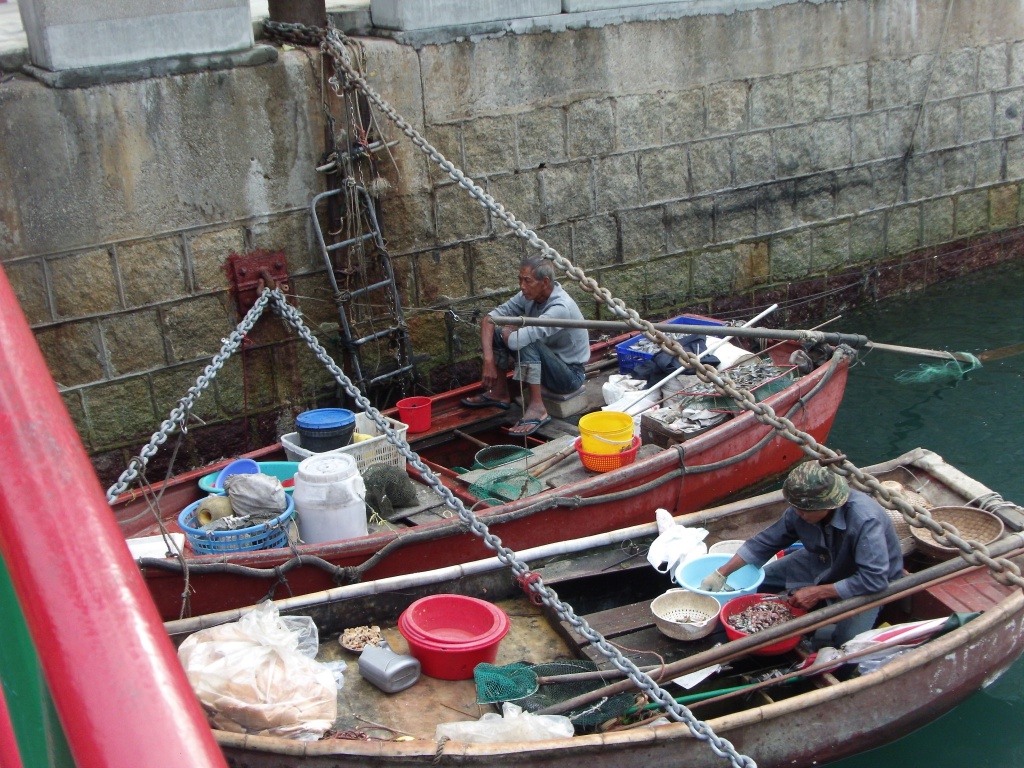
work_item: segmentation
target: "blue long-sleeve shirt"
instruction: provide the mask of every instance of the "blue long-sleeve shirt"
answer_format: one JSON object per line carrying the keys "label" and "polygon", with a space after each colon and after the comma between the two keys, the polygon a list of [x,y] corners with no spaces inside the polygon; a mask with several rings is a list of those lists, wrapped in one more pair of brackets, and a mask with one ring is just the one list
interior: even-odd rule
{"label": "blue long-sleeve shirt", "polygon": [[810,524],[801,519],[792,507],[787,508],[780,519],[758,534],[747,540],[737,553],[746,563],[761,566],[778,551],[800,541],[804,547],[786,555],[794,560],[787,564],[787,590],[812,585],[833,583],[841,599],[879,592],[902,575],[903,561],[898,538],[886,511],[870,496],[852,489],[848,501],[836,510],[828,523]]}

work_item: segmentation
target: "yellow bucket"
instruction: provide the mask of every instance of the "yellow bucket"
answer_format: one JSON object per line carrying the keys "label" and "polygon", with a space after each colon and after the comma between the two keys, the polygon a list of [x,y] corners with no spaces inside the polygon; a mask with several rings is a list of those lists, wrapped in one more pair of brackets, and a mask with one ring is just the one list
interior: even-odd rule
{"label": "yellow bucket", "polygon": [[632,417],[625,413],[614,411],[601,411],[588,414],[581,418],[578,425],[581,437],[581,448],[585,453],[605,455],[618,453],[631,448],[634,435],[634,423]]}

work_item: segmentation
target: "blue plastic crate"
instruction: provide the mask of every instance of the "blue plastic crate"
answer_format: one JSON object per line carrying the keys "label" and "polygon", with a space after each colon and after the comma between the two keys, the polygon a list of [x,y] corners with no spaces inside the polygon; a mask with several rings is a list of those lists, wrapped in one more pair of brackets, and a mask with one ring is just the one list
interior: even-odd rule
{"label": "blue plastic crate", "polygon": [[[627,374],[632,372],[637,365],[652,358],[653,354],[634,349],[644,337],[639,335],[620,343],[616,347],[620,374]],[[690,316],[680,316],[667,321],[672,324],[721,326],[725,323],[697,318]]]}
{"label": "blue plastic crate", "polygon": [[193,503],[185,507],[179,515],[178,523],[196,554],[215,554],[277,548],[286,546],[288,539],[288,531],[295,512],[294,501],[289,493],[286,509],[274,519],[254,526],[228,531],[204,531],[197,525],[196,511],[202,500]]}

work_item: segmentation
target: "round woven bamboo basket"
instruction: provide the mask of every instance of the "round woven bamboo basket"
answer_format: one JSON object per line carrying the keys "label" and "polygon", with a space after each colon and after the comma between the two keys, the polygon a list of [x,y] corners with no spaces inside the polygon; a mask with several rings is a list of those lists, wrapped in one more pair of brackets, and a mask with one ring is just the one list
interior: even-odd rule
{"label": "round woven bamboo basket", "polygon": [[[916,548],[916,540],[911,534],[911,528],[899,510],[886,510],[899,540],[902,554],[907,555]],[[900,498],[914,505],[920,506],[927,510],[933,509],[934,505],[930,503],[922,496],[896,481],[889,480],[881,483],[889,492],[891,496]]]}
{"label": "round woven bamboo basket", "polygon": [[708,635],[717,627],[720,604],[712,597],[695,593],[681,589],[672,589],[652,600],[651,608],[657,628],[666,635],[677,640],[694,640]]}
{"label": "round woven bamboo basket", "polygon": [[[930,512],[931,517],[938,522],[947,522],[956,527],[962,539],[977,541],[987,546],[1001,537],[1004,531],[1003,521],[991,512],[969,507],[935,507]],[[936,542],[931,532],[924,528],[911,527],[911,533],[920,551],[936,559],[946,560],[956,556],[960,550],[954,547],[947,547]]]}

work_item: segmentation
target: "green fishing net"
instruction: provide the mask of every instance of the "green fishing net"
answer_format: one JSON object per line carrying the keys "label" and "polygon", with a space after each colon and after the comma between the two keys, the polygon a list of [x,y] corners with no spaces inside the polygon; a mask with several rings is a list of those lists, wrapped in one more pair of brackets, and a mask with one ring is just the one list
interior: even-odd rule
{"label": "green fishing net", "polygon": [[535,692],[538,688],[537,675],[529,664],[517,663],[501,666],[497,666],[486,663],[480,663],[474,669],[474,678],[477,694],[477,703],[484,704],[518,700]]}
{"label": "green fishing net", "polygon": [[540,492],[543,488],[543,484],[528,473],[520,469],[511,468],[491,470],[480,476],[468,489],[473,496],[493,506],[531,496]]}
{"label": "green fishing net", "polygon": [[967,353],[959,353],[967,355],[971,358],[971,362],[963,362],[951,359],[940,364],[920,365],[917,370],[907,371],[902,371],[895,376],[895,380],[900,383],[933,383],[947,381],[959,381],[969,372],[982,367],[981,361],[976,357]]}
{"label": "green fishing net", "polygon": [[[539,683],[538,678],[597,671],[597,665],[590,661],[569,660],[532,665],[519,663],[499,667],[482,663],[473,670],[479,703],[497,703],[503,701],[514,701],[527,712],[535,712],[605,686],[608,682],[600,679],[565,682]],[[634,693],[620,693],[562,713],[571,720],[577,734],[594,731],[603,723],[623,714],[635,704]]]}

